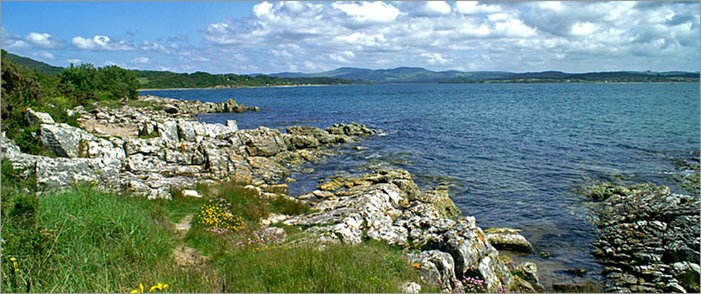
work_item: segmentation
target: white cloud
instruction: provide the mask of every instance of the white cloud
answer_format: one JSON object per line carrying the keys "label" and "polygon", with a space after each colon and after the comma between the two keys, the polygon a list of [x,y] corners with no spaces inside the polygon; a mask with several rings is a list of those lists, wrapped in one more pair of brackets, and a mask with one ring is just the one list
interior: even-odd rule
{"label": "white cloud", "polygon": [[268,19],[275,18],[274,14],[270,13],[272,12],[273,4],[270,3],[266,1],[261,3],[254,6],[253,9],[255,16],[261,19]]}
{"label": "white cloud", "polygon": [[446,15],[451,13],[452,9],[450,5],[444,1],[428,1],[420,2],[408,1],[404,2],[400,1],[395,3],[400,10],[404,13],[414,16],[439,16]]}
{"label": "white cloud", "polygon": [[149,58],[145,57],[138,57],[134,59],[133,58],[132,62],[138,64],[148,64],[152,61]]}
{"label": "white cloud", "polygon": [[149,51],[166,52],[168,51],[165,46],[162,45],[155,42],[145,41],[144,40],[138,48],[144,51]]}
{"label": "white cloud", "polygon": [[25,38],[28,43],[36,47],[43,48],[59,48],[63,47],[66,43],[62,40],[54,37],[47,33],[41,33],[31,32]]}
{"label": "white cloud", "polygon": [[588,22],[577,22],[572,26],[571,31],[573,35],[586,36],[591,34],[595,31],[596,27],[597,26],[592,23]]}
{"label": "white cloud", "polygon": [[78,65],[83,63],[81,59],[73,58],[69,58],[71,59],[66,59],[66,62],[70,64]]}
{"label": "white cloud", "polygon": [[477,3],[477,1],[456,1],[456,9],[459,13],[464,14],[485,14],[501,12],[502,8],[498,5]]}
{"label": "white cloud", "polygon": [[329,54],[329,58],[332,60],[343,63],[350,63],[355,56],[355,54],[351,51],[344,51],[340,52]]}
{"label": "white cloud", "polygon": [[43,59],[48,60],[52,60],[55,58],[53,54],[49,52],[45,51],[41,51],[34,54],[34,55]]}
{"label": "white cloud", "polygon": [[[458,69],[527,71],[556,70],[575,72],[597,70],[604,65],[621,70],[658,66],[660,70],[698,70],[699,50],[699,3],[583,2],[523,2],[519,3],[462,1],[400,2],[285,2],[269,1],[255,4],[244,18],[214,19],[200,30],[201,36],[177,32],[151,40],[116,39],[113,35],[78,35],[70,39],[70,49],[107,51],[104,56],[122,64],[180,71],[239,72],[322,71],[344,66],[379,68],[418,66],[436,70]],[[65,48],[66,42],[49,32],[32,32],[28,34],[14,35],[2,28],[2,47],[30,56],[64,59],[57,51]],[[103,61],[77,55],[98,65]]]}
{"label": "white cloud", "polygon": [[368,23],[385,23],[394,21],[400,13],[398,9],[393,5],[378,1],[373,2],[348,3],[340,2],[336,2],[331,5],[331,7],[344,13],[354,21],[361,24]]}
{"label": "white cloud", "polygon": [[96,35],[91,38],[85,38],[77,36],[72,39],[72,43],[76,48],[84,50],[94,50],[101,51],[99,50],[110,51],[127,51],[136,49],[136,45],[120,40],[121,41],[112,40],[110,37],[101,35]]}
{"label": "white cloud", "polygon": [[[602,2],[564,2],[486,3],[460,1],[456,2],[346,2],[324,3],[292,2],[263,2],[253,7],[249,18],[213,22],[204,30],[205,50],[202,54],[212,60],[222,60],[213,67],[226,72],[234,63],[237,69],[253,64],[267,73],[290,70],[329,70],[340,66],[377,67],[419,66],[437,69],[465,68],[483,70],[551,70],[576,71],[596,70],[597,64],[618,64],[624,70],[630,66],[623,57],[651,49],[649,59],[687,60],[687,64],[698,64],[699,32],[698,4],[663,3],[652,9],[641,9],[636,3]],[[470,60],[456,65],[455,60]],[[569,62],[573,68],[562,68]],[[684,69],[690,66],[678,62]],[[551,64],[550,59],[560,61]]]}
{"label": "white cloud", "polygon": [[427,62],[432,65],[441,64],[445,64],[452,60],[445,59],[440,53],[422,53],[421,56],[427,58]]}

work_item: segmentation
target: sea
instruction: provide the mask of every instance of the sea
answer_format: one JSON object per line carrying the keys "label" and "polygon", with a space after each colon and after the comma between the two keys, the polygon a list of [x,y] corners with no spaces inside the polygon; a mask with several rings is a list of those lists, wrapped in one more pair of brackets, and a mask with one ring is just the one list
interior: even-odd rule
{"label": "sea", "polygon": [[[252,129],[262,126],[284,130],[288,126],[303,125],[325,128],[335,123],[357,122],[382,131],[377,135],[335,149],[338,154],[320,162],[307,164],[303,171],[292,175],[297,181],[289,184],[292,196],[313,190],[321,179],[338,174],[362,174],[379,167],[394,167],[409,170],[422,190],[443,186],[449,187],[451,196],[464,215],[474,216],[481,228],[506,227],[518,229],[536,248],[533,254],[510,254],[517,261],[534,261],[538,266],[543,284],[600,282],[602,267],[591,254],[596,236],[596,228],[592,223],[592,201],[576,192],[597,181],[617,180],[628,183],[652,182],[669,186],[674,193],[686,193],[672,177],[679,172],[672,163],[675,158],[698,158],[700,135],[699,83],[539,83],[535,84],[399,84],[275,87],[230,89],[154,90],[139,93],[180,99],[219,102],[232,98],[241,104],[261,107],[261,112],[206,114],[197,117],[202,122],[223,123],[230,119],[236,120],[240,129]],[[567,272],[573,268],[586,271],[581,277]]]}

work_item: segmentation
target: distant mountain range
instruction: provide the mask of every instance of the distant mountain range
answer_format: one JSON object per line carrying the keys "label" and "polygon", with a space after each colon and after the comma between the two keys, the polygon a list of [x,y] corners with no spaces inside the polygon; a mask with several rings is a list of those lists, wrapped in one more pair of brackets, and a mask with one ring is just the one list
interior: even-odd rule
{"label": "distant mountain range", "polygon": [[[209,87],[230,84],[234,85],[233,80],[252,78],[256,83],[250,85],[297,84],[317,83],[322,84],[373,83],[531,83],[554,82],[699,82],[699,72],[688,72],[678,71],[662,72],[612,71],[608,72],[568,73],[557,71],[529,72],[519,73],[500,71],[474,71],[466,72],[454,70],[444,71],[433,71],[418,67],[400,67],[392,69],[374,69],[347,67],[342,67],[333,70],[316,73],[284,72],[265,75],[261,74],[242,75],[230,74],[211,74],[200,72],[190,74],[154,71],[135,70],[144,87],[164,88],[169,87]],[[64,68],[51,65],[7,52],[9,59],[30,69],[49,74],[60,73]]]}
{"label": "distant mountain range", "polygon": [[391,69],[380,69],[374,70],[362,68],[343,67],[329,71],[316,73],[285,72],[270,74],[270,76],[291,78],[312,77],[331,77],[351,80],[355,82],[368,83],[482,83],[515,82],[519,83],[530,82],[645,82],[672,81],[699,81],[699,72],[683,72],[679,71],[669,72],[654,72],[648,71],[644,72],[624,71],[580,73],[568,73],[557,71],[534,72],[518,73],[499,71],[479,71],[465,72],[453,70],[447,71],[433,71],[417,67],[402,67]]}

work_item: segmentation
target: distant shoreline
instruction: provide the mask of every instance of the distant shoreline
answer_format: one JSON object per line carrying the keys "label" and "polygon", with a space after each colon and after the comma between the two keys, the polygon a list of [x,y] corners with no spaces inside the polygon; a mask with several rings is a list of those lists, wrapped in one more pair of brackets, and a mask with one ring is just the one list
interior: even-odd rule
{"label": "distant shoreline", "polygon": [[666,84],[699,83],[699,81],[654,81],[650,82],[640,81],[631,81],[627,82],[623,81],[609,82],[599,81],[577,82],[560,82],[556,81],[540,82],[521,82],[511,81],[507,82],[493,81],[485,81],[483,82],[437,82],[415,83],[403,83],[399,82],[395,83],[368,83],[346,84],[320,84],[298,85],[282,85],[260,86],[221,87],[214,87],[176,88],[157,88],[137,89],[137,91],[171,91],[194,90],[213,90],[236,89],[272,88],[285,88],[308,87],[344,86],[371,85],[399,85],[422,84],[433,84],[437,85],[442,84]]}
{"label": "distant shoreline", "polygon": [[[282,88],[305,87],[315,87],[334,86],[338,86],[349,85],[347,84],[306,84],[302,85],[282,85],[260,86],[248,86],[226,87],[205,87],[183,88],[155,88],[137,89],[137,91],[149,91],[170,90],[215,90],[236,89],[259,88]],[[363,85],[361,84],[352,84],[355,85]]]}

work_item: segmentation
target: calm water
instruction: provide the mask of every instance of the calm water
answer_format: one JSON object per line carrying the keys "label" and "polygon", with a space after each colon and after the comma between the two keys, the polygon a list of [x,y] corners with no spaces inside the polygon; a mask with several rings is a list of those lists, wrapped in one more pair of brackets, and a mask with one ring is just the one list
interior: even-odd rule
{"label": "calm water", "polygon": [[[294,125],[309,125],[325,128],[336,122],[358,122],[384,131],[385,136],[375,136],[357,144],[369,148],[360,152],[347,146],[341,149],[341,154],[320,165],[312,165],[315,173],[292,175],[299,181],[290,185],[291,193],[299,194],[313,189],[318,179],[341,172],[355,173],[364,172],[369,163],[385,162],[409,170],[422,189],[448,183],[456,203],[466,215],[474,215],[482,228],[505,226],[522,229],[525,236],[536,246],[536,250],[549,252],[552,257],[542,258],[537,255],[523,256],[538,263],[544,283],[581,281],[585,279],[598,280],[601,268],[590,255],[591,244],[595,239],[595,230],[588,220],[587,201],[572,191],[593,179],[604,179],[619,175],[633,182],[648,181],[671,186],[673,191],[682,192],[667,174],[675,171],[670,158],[684,156],[699,148],[699,84],[684,83],[680,84],[480,84],[445,85],[428,84],[203,90],[146,91],[141,93],[167,97],[219,102],[231,97],[243,104],[262,107],[261,112],[202,115],[200,121],[223,123],[226,119],[236,119],[241,129],[258,127],[283,128]],[[568,268],[586,268],[589,272],[583,279],[569,276],[561,271]]]}

